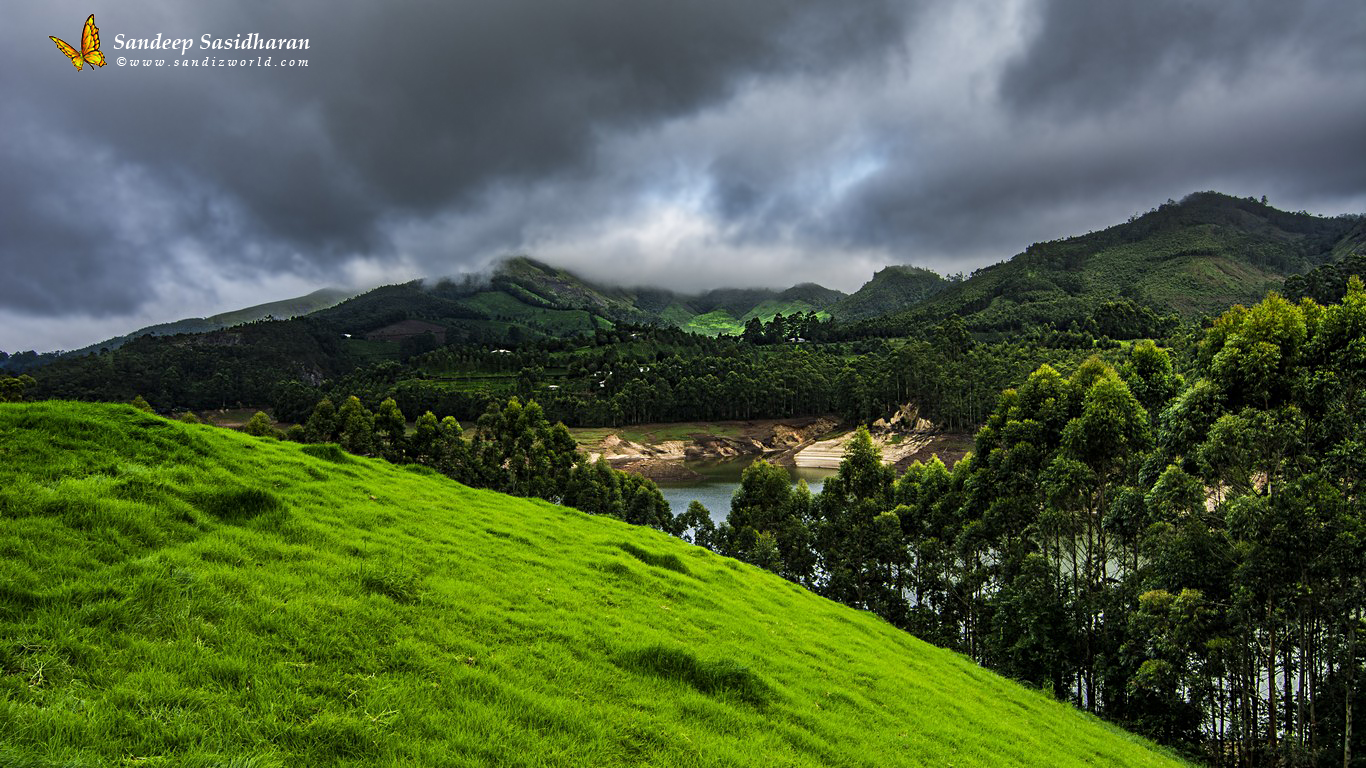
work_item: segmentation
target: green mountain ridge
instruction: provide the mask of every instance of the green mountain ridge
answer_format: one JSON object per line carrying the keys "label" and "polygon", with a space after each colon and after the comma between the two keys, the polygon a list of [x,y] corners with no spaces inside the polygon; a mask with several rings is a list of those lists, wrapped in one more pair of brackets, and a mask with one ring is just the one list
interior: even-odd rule
{"label": "green mountain ridge", "polygon": [[880,316],[923,302],[944,290],[950,283],[932,270],[911,266],[888,266],[878,272],[856,292],[831,305],[830,312],[841,321],[856,321]]}
{"label": "green mountain ridge", "polygon": [[337,323],[353,335],[364,334],[401,320],[416,318],[439,322],[457,319],[471,338],[489,337],[516,328],[519,334],[532,336],[592,333],[597,327],[612,328],[616,323],[659,324],[711,335],[741,332],[744,322],[754,316],[768,322],[777,313],[819,312],[844,297],[843,293],[807,282],[782,291],[759,288],[722,288],[691,296],[656,287],[624,288],[594,284],[570,272],[521,255],[501,262],[487,281],[477,279],[422,281],[376,289],[315,317]]}
{"label": "green mountain ridge", "polygon": [[1173,313],[1188,320],[1219,312],[1233,304],[1252,302],[1281,287],[1286,278],[1340,258],[1364,238],[1361,216],[1327,217],[1281,211],[1255,200],[1202,191],[1165,204],[1126,223],[1080,236],[1033,245],[1013,258],[982,269],[927,300],[879,322],[891,326],[920,326],[954,314],[963,317],[971,331],[1016,331],[1033,324],[1063,328],[1086,325],[1105,302],[1126,302],[1159,314]]}
{"label": "green mountain ridge", "polygon": [[[969,279],[952,282],[918,266],[888,266],[851,295],[806,282],[781,291],[758,288],[718,288],[692,296],[657,287],[625,288],[595,284],[569,272],[521,255],[502,261],[488,278],[441,279],[386,286],[355,296],[328,288],[303,297],[217,315],[152,326],[63,355],[68,358],[119,347],[138,337],[216,332],[241,323],[308,314],[357,337],[412,318],[448,325],[448,338],[495,342],[508,338],[586,334],[621,323],[658,324],[704,334],[739,333],[748,319],[813,312],[846,323],[868,323],[896,334],[955,314],[964,318],[970,331],[1002,333],[1037,324],[1062,329],[1086,326],[1107,301],[1125,304],[1124,310],[1194,318],[1257,299],[1289,277],[1360,252],[1366,243],[1366,220],[1359,216],[1322,217],[1281,211],[1254,200],[1203,191],[1162,205],[1128,222],[1085,235],[1033,245],[1011,259],[977,270]],[[51,362],[55,357],[24,361],[16,358],[3,365],[16,371]]]}
{"label": "green mountain ridge", "polygon": [[964,317],[969,329],[980,332],[1011,331],[1035,324],[1063,329],[1091,325],[1106,302],[1120,302],[1121,311],[1195,318],[1280,288],[1286,277],[1344,257],[1366,242],[1366,226],[1359,217],[1327,218],[1281,211],[1260,202],[1208,192],[1165,204],[1126,223],[1081,236],[1033,245],[1012,259],[979,270],[966,280],[949,281],[929,270],[912,266],[888,266],[851,295],[806,282],[782,291],[759,288],[719,288],[691,296],[662,288],[604,286],[523,255],[503,260],[487,279],[421,281],[376,289],[313,315],[357,337],[410,318],[449,325],[455,339],[496,342],[510,333],[522,337],[582,335],[620,323],[659,324],[708,335],[738,334],[752,317],[767,322],[777,314],[814,313],[848,323],[870,322],[894,328],[923,325],[954,314]]}
{"label": "green mountain ridge", "polygon": [[[508,260],[489,277],[419,281],[378,288],[323,310],[285,322],[248,324],[204,333],[140,337],[109,356],[66,357],[38,371],[38,396],[126,401],[141,393],[163,408],[277,404],[280,383],[313,386],[386,363],[400,363],[445,345],[460,348],[466,357],[534,342],[565,347],[630,342],[627,330],[606,340],[622,324],[678,329],[708,336],[740,334],[748,322],[798,314],[834,319],[802,332],[816,342],[935,336],[946,318],[963,318],[963,332],[983,341],[1004,341],[1020,337],[1049,347],[1085,348],[1102,339],[1165,338],[1181,324],[1288,287],[1285,278],[1328,264],[1362,250],[1366,229],[1360,216],[1323,217],[1280,211],[1253,200],[1201,192],[1100,232],[1031,246],[1015,258],[977,271],[966,280],[947,281],[916,267],[888,267],[850,296],[806,283],[785,290],[721,289],[690,297],[664,289],[599,286],[567,271],[523,257]],[[50,361],[25,353],[11,357],[5,367],[16,373]],[[516,373],[484,360],[486,372],[510,377],[498,382],[498,393],[513,391]],[[482,382],[457,378],[427,391],[474,391]],[[1335,285],[1316,290],[1341,290],[1343,275],[1323,273]],[[649,357],[660,351],[640,348],[628,354]],[[537,363],[523,359],[518,366],[535,369]]]}
{"label": "green mountain ridge", "polygon": [[39,766],[135,763],[195,766],[376,765],[586,765],[965,766],[1178,765],[1149,743],[915,639],[872,616],[830,602],[766,572],[650,530],[552,505],[467,489],[431,471],[345,455],[332,446],[301,446],[157,418],[128,407],[51,402],[0,405],[0,728],[0,764]]}
{"label": "green mountain ridge", "polygon": [[65,351],[64,356],[78,357],[106,350],[115,350],[135,339],[145,336],[170,336],[189,333],[204,333],[271,318],[286,319],[305,315],[331,307],[354,296],[354,292],[331,288],[323,288],[303,296],[271,302],[222,313],[203,318],[187,318],[177,321],[152,325],[75,350]]}

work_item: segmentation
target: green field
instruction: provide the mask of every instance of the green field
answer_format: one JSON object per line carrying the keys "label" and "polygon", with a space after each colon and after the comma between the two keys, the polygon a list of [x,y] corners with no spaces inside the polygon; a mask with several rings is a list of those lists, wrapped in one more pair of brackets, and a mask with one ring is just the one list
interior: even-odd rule
{"label": "green field", "polygon": [[121,406],[44,403],[0,407],[0,766],[651,765],[967,766],[1176,765],[1146,742],[904,634],[872,616],[834,604],[779,578],[659,533],[556,506],[467,489],[430,471],[348,456],[331,446],[302,446],[170,421]]}
{"label": "green field", "polygon": [[517,376],[513,374],[453,374],[435,375],[429,379],[435,387],[457,391],[503,393],[514,391],[517,383]]}
{"label": "green field", "polygon": [[704,335],[716,336],[721,334],[738,335],[743,331],[743,324],[739,322],[726,310],[720,309],[703,314],[695,315],[682,326],[683,330]]}
{"label": "green field", "polygon": [[581,446],[595,444],[614,434],[627,441],[645,444],[657,444],[665,441],[678,440],[686,441],[698,437],[740,437],[744,431],[741,425],[731,423],[709,422],[682,422],[665,424],[653,424],[622,427],[571,428],[570,432]]}

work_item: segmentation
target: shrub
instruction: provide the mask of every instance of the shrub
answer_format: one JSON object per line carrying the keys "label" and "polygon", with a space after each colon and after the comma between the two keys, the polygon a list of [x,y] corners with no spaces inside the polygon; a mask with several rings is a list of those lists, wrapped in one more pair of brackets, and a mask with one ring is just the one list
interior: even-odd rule
{"label": "shrub", "polygon": [[268,415],[261,411],[257,411],[241,430],[247,434],[260,437],[278,437],[279,433],[274,426],[272,421]]}

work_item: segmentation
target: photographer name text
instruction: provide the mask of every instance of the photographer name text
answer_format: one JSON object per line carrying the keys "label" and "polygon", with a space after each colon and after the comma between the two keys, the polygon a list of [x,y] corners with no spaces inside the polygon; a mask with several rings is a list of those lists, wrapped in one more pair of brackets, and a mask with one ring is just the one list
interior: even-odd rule
{"label": "photographer name text", "polygon": [[[268,38],[256,33],[226,38],[204,34],[199,39],[166,37],[159,32],[155,38],[130,38],[118,33],[112,40],[112,48],[133,51],[172,51],[183,57],[189,55],[191,51],[214,51],[216,55],[191,59],[179,58],[172,60],[171,65],[176,67],[295,66],[308,66],[308,59],[287,59],[282,56],[277,62],[270,56],[258,56],[252,59],[238,58],[229,53],[230,58],[217,58],[227,52],[252,51],[274,51],[309,50],[309,38]],[[119,66],[167,66],[166,59],[142,59],[119,56],[114,61]]]}
{"label": "photographer name text", "polygon": [[113,38],[112,48],[128,50],[172,50],[185,57],[191,49],[222,51],[299,50],[309,49],[309,38],[266,38],[257,33],[250,33],[244,37],[240,33],[233,38],[216,38],[206,33],[199,38],[197,47],[193,38],[177,38],[165,37],[159,32],[155,38],[128,38],[121,33]]}

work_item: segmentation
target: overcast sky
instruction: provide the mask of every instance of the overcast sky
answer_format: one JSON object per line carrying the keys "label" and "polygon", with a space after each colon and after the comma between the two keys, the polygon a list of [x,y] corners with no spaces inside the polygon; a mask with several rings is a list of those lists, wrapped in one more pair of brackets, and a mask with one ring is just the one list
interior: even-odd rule
{"label": "overcast sky", "polygon": [[[480,270],[505,253],[526,253],[595,278],[683,289],[818,282],[850,292],[884,264],[915,264],[954,273],[1006,259],[1033,242],[1099,229],[1198,189],[1267,197],[1277,207],[1327,214],[1366,212],[1366,4],[1360,0],[895,2],[770,0],[505,0],[363,3],[354,0],[220,3],[152,0],[52,0],[6,7],[0,39],[0,350],[76,348],[147,324],[209,314],[309,292]],[[197,49],[202,35],[232,38],[254,32],[269,38],[308,38],[309,50],[236,53],[308,59],[308,67],[172,67],[174,60],[233,55]],[[81,23],[94,12],[109,65],[77,72],[47,37],[79,44]],[[114,40],[157,37],[194,39],[190,54],[120,50]],[[161,68],[118,66],[119,56],[166,60]]]}

